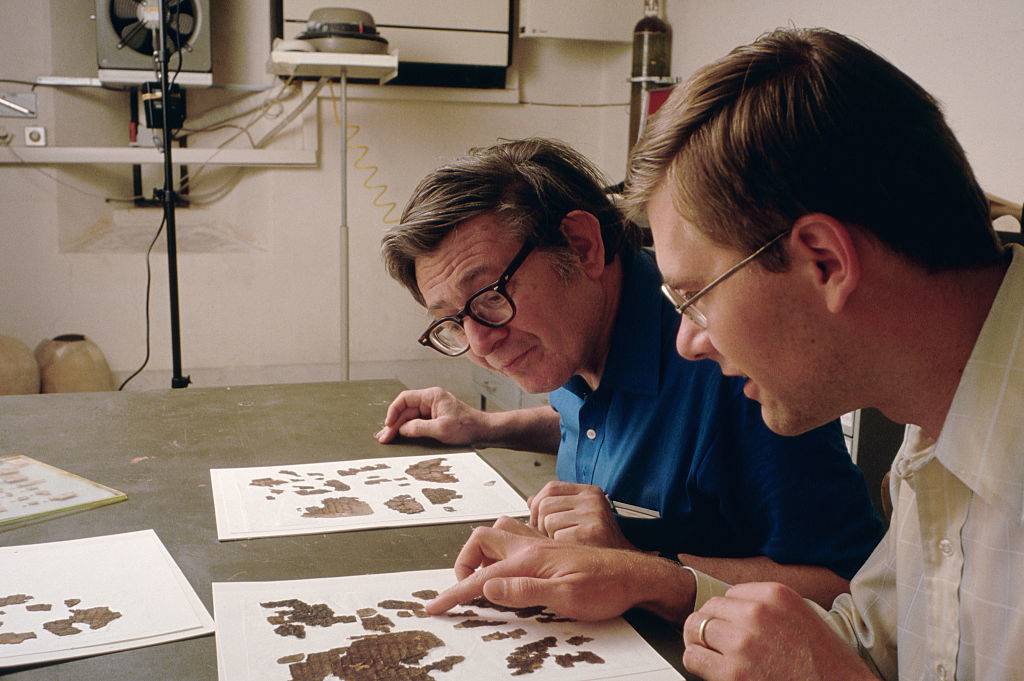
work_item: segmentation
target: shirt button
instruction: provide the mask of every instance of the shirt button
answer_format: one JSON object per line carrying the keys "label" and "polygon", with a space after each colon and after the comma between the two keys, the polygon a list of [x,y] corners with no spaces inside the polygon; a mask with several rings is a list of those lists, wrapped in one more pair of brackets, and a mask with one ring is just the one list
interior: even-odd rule
{"label": "shirt button", "polygon": [[941,552],[947,557],[952,556],[954,552],[954,548],[952,542],[947,539],[942,539],[939,543],[939,547]]}
{"label": "shirt button", "polygon": [[591,440],[592,440],[596,439],[597,435],[597,433],[595,429],[591,428],[586,430],[586,437]]}
{"label": "shirt button", "polygon": [[940,681],[946,681],[947,677],[947,671],[944,665],[940,663],[935,665],[936,678]]}

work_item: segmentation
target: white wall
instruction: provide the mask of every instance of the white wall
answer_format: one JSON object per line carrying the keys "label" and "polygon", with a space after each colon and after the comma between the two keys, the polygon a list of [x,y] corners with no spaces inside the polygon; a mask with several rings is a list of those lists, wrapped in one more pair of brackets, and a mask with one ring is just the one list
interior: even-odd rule
{"label": "white wall", "polygon": [[[342,272],[338,247],[340,138],[329,97],[319,100],[319,168],[244,170],[235,188],[217,203],[178,211],[179,263],[183,369],[198,385],[337,379],[340,359],[340,275],[348,277],[351,302],[349,333],[352,378],[396,376],[411,384],[448,383],[465,395],[469,385],[468,362],[447,360],[414,342],[426,320],[423,311],[384,272],[377,252],[386,210],[372,204],[376,193],[363,187],[369,164],[379,169],[372,182],[388,185],[383,200],[396,202],[395,219],[419,178],[433,167],[473,146],[526,135],[556,136],[578,147],[618,182],[625,166],[629,45],[523,40],[516,48],[521,104],[380,100],[368,88],[353,88],[348,107],[349,122],[360,127],[350,146],[348,176],[349,271]],[[13,335],[31,346],[57,333],[82,332],[97,341],[118,376],[125,376],[143,360],[145,263],[141,251],[161,220],[158,209],[134,210],[101,197],[130,195],[129,168],[112,166],[54,166],[37,169],[0,165],[0,334]],[[91,0],[4,0],[0,6],[0,76],[30,80],[40,75],[95,75]],[[47,126],[51,144],[67,146],[126,144],[127,95],[97,90],[40,90],[40,124]],[[274,83],[262,70],[267,51],[260,34],[270,0],[218,3],[214,17],[218,40],[214,58],[235,82]],[[151,300],[152,352],[148,370],[131,384],[135,388],[169,386],[170,354],[167,274],[164,251],[154,252]],[[209,89],[189,95],[190,114],[239,97],[243,93]],[[199,192],[219,185],[233,170],[208,170],[192,189]],[[162,184],[159,166],[145,169],[145,191]],[[21,145],[21,121],[0,119]],[[191,140],[193,146],[215,144],[225,133]],[[284,135],[278,147],[301,145],[300,135]],[[355,167],[358,144],[369,148],[361,167]],[[587,104],[579,108],[548,104]]]}
{"label": "white wall", "polygon": [[704,64],[724,56],[731,49],[777,27],[826,27],[855,37],[906,72],[941,101],[948,120],[968,155],[984,189],[1019,202],[1024,200],[1024,64],[1024,3],[1019,0],[982,0],[975,2],[952,0],[860,0],[856,2],[806,0],[669,0],[668,18],[674,29],[673,74],[685,77]]}
{"label": "white wall", "polygon": [[[183,365],[198,385],[337,379],[340,358],[339,139],[329,99],[319,100],[320,166],[312,169],[247,170],[224,200],[178,213]],[[976,3],[866,0],[854,4],[805,0],[668,0],[668,17],[674,28],[673,74],[680,76],[775,27],[821,25],[852,34],[894,62],[939,97],[985,188],[1020,202],[1024,195],[1024,44],[1024,2],[997,0]],[[55,166],[41,169],[64,185],[30,168],[0,165],[0,334],[13,335],[31,346],[57,333],[82,332],[97,340],[118,375],[126,375],[143,360],[145,263],[139,250],[160,221],[156,211],[127,211],[101,197],[130,194],[128,168],[111,166]],[[365,162],[380,168],[373,181],[388,185],[383,199],[402,206],[421,175],[469,147],[526,135],[554,136],[577,146],[617,182],[623,173],[626,141],[629,55],[628,45],[521,39],[516,46],[520,104],[486,104],[380,100],[360,87],[349,103],[349,121],[361,127],[351,144],[369,147]],[[362,186],[367,172],[354,166],[355,150],[349,156],[350,271],[344,272],[351,288],[350,353],[352,377],[397,376],[411,384],[446,383],[468,394],[468,362],[446,360],[414,343],[426,318],[410,297],[385,275],[377,254],[385,210],[373,205],[374,193]],[[0,0],[0,76],[30,80],[40,75],[95,75],[91,0]],[[125,144],[128,98],[122,93],[92,90],[54,91],[39,87],[40,124],[47,127],[51,145]],[[220,36],[214,56],[218,82],[272,83],[262,71],[267,48],[261,36],[270,0],[219,1],[214,18]],[[170,365],[166,266],[162,251],[153,256],[151,369],[133,383],[134,388],[169,386]],[[192,113],[238,97],[242,93],[211,90],[189,97]],[[217,186],[231,171],[217,170],[197,181],[196,190]],[[0,119],[21,145],[21,120]],[[145,228],[136,233],[110,227],[116,218]],[[158,167],[146,170],[146,191],[160,183]],[[93,251],[75,246],[99,234]],[[278,145],[296,146],[299,137],[287,134]],[[221,136],[192,142],[213,145]],[[592,105],[583,107],[544,106],[568,103]]]}

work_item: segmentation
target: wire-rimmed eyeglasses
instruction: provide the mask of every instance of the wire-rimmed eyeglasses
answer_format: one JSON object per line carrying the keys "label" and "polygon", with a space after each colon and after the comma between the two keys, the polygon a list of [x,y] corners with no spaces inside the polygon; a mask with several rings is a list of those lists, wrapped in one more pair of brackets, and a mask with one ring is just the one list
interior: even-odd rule
{"label": "wire-rimmed eyeglasses", "polygon": [[661,287],[662,292],[675,308],[677,312],[702,329],[707,329],[707,319],[703,312],[695,306],[696,302],[716,287],[759,256],[778,240],[790,231],[786,230],[774,237],[713,280],[697,292],[687,297],[686,292],[678,292],[667,284],[663,283]]}
{"label": "wire-rimmed eyeglasses", "polygon": [[468,316],[475,321],[490,328],[498,328],[507,324],[516,316],[516,306],[507,289],[507,284],[535,247],[534,242],[527,240],[505,270],[494,283],[480,289],[469,297],[461,311],[453,315],[442,317],[432,322],[418,340],[420,344],[430,347],[445,355],[454,357],[465,353],[470,346],[463,324],[464,318]]}

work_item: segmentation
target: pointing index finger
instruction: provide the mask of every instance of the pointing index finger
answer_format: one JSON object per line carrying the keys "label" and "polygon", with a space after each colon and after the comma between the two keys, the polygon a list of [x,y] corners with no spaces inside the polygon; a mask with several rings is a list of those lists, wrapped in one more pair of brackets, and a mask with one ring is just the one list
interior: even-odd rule
{"label": "pointing index finger", "polygon": [[498,575],[502,560],[510,554],[514,545],[519,541],[528,539],[519,535],[491,527],[477,527],[461,550],[455,562],[454,570],[459,583],[443,592],[427,604],[427,612],[431,614],[440,614],[460,603],[471,600],[483,593],[483,584],[489,579]]}
{"label": "pointing index finger", "polygon": [[467,602],[478,596],[482,595],[484,582],[478,578],[479,573],[468,578],[464,579],[448,589],[442,592],[436,597],[425,605],[426,612],[431,615],[436,615],[444,613],[459,604]]}

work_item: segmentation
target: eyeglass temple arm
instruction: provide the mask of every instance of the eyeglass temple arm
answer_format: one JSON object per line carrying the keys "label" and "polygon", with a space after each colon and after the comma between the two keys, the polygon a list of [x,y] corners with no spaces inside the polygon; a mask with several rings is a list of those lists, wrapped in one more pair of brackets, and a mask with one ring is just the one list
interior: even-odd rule
{"label": "eyeglass temple arm", "polygon": [[536,248],[536,244],[527,240],[513,259],[509,264],[505,271],[501,276],[498,284],[503,285],[508,282],[532,251]]}
{"label": "eyeglass temple arm", "polygon": [[753,260],[791,230],[787,230],[778,234],[749,255],[737,263],[717,277],[707,285],[684,301],[679,307],[683,309],[689,307],[692,303],[721,282],[733,275],[733,274]]}

